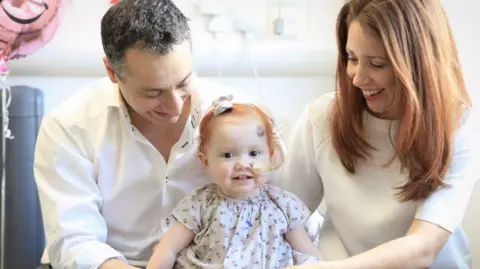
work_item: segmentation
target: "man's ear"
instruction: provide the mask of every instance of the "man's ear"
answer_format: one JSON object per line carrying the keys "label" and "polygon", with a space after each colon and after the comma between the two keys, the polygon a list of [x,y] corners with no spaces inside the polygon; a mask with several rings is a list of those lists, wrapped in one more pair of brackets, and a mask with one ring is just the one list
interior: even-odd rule
{"label": "man's ear", "polygon": [[113,83],[118,83],[118,79],[116,75],[115,69],[113,67],[110,63],[106,56],[104,56],[103,59],[102,59],[109,78]]}
{"label": "man's ear", "polygon": [[205,169],[208,169],[208,160],[205,154],[200,152],[198,155],[198,157],[200,160]]}

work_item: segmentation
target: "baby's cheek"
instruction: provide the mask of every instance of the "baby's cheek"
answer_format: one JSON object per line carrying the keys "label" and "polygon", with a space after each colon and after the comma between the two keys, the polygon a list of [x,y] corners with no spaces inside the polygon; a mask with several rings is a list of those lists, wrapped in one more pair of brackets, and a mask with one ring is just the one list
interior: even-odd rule
{"label": "baby's cheek", "polygon": [[217,177],[224,178],[230,177],[231,171],[232,170],[229,164],[227,163],[222,163],[224,162],[216,164],[215,167],[211,167],[213,168],[211,172],[211,173]]}
{"label": "baby's cheek", "polygon": [[262,176],[258,176],[256,180],[256,185],[259,186],[263,185],[264,184],[268,181],[268,176],[266,175],[260,175]]}

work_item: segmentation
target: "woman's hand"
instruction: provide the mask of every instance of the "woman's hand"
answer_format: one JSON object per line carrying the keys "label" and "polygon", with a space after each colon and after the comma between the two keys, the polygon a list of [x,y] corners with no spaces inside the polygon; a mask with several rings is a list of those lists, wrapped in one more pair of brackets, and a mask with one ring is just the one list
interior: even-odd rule
{"label": "woman's hand", "polygon": [[430,267],[436,255],[444,245],[451,233],[434,224],[419,220],[414,220],[411,228],[406,236],[394,240],[383,244],[367,251],[343,260],[323,262],[309,265],[304,265],[289,267],[287,269],[382,269],[390,269],[411,268],[413,269]]}

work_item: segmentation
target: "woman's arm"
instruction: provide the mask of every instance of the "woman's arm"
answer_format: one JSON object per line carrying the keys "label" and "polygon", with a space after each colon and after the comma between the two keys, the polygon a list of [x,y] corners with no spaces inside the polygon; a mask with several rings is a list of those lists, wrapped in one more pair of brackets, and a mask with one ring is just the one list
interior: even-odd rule
{"label": "woman's arm", "polygon": [[450,232],[434,224],[420,220],[415,219],[407,235],[404,237],[388,242],[370,250],[342,261],[336,261],[321,263],[316,266],[310,268],[341,269],[397,269],[418,269],[429,268],[439,251],[441,250],[448,239]]}
{"label": "woman's arm", "polygon": [[293,249],[298,252],[311,255],[320,259],[323,259],[320,250],[314,245],[309,236],[304,226],[300,226],[286,233],[285,237]]}
{"label": "woman's arm", "polygon": [[194,233],[182,224],[178,222],[173,224],[170,229],[166,232],[160,242],[156,247],[152,256],[148,264],[147,269],[169,269],[173,268],[176,258],[179,252],[185,248],[190,244],[194,237]]}

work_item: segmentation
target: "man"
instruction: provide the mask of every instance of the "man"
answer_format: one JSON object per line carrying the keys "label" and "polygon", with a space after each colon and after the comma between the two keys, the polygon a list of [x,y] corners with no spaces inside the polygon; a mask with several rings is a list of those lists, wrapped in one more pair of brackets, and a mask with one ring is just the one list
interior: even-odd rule
{"label": "man", "polygon": [[123,0],[109,9],[102,19],[101,26],[102,43],[106,56],[103,61],[109,77],[78,93],[45,116],[39,132],[35,156],[35,177],[39,193],[47,241],[43,262],[50,263],[53,268],[80,268],[121,269],[145,267],[161,234],[161,221],[183,197],[209,181],[196,155],[196,138],[197,128],[203,112],[210,107],[212,100],[224,92],[197,79],[193,71],[190,34],[187,18],[169,0]]}

